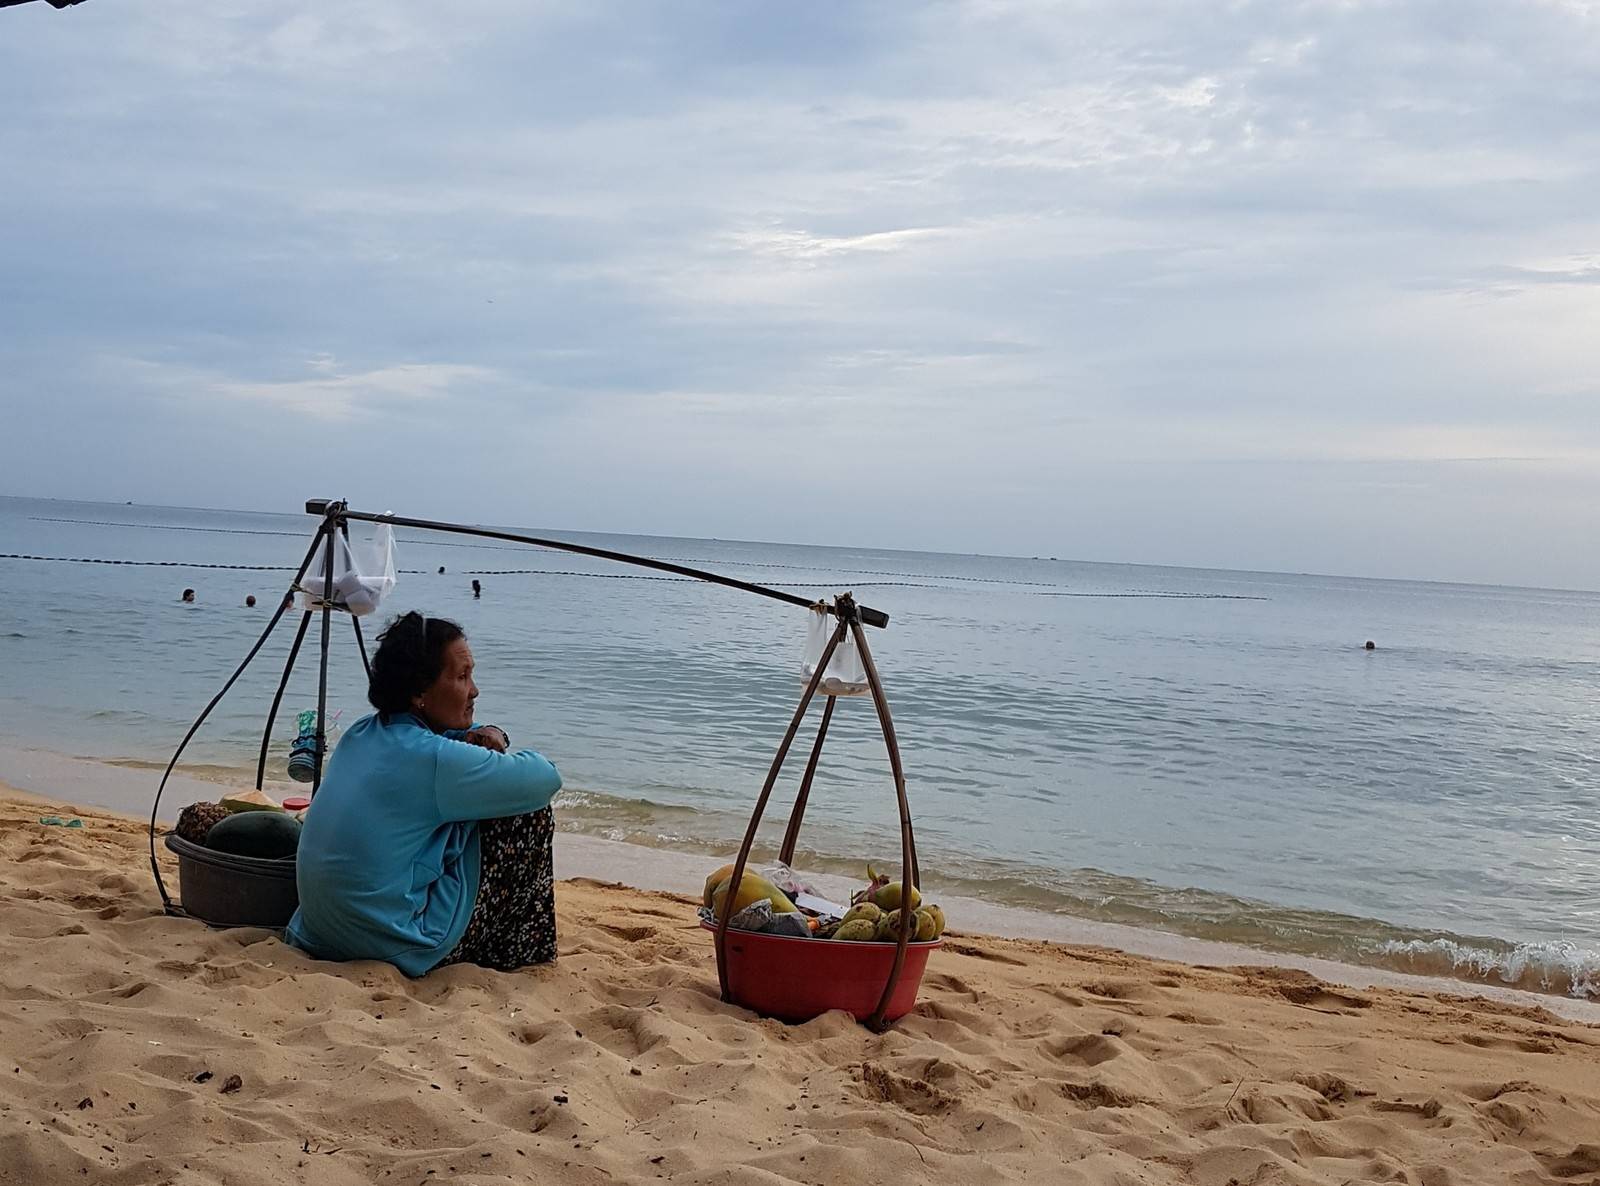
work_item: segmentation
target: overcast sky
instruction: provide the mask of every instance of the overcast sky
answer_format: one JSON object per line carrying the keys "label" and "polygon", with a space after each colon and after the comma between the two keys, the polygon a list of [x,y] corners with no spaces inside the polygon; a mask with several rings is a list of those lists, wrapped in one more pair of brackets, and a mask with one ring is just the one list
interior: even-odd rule
{"label": "overcast sky", "polygon": [[1600,4],[1593,0],[1288,3],[531,3],[525,0],[90,1],[62,12],[38,2],[0,12],[0,492],[288,510],[319,494],[410,514],[571,528],[1600,588]]}

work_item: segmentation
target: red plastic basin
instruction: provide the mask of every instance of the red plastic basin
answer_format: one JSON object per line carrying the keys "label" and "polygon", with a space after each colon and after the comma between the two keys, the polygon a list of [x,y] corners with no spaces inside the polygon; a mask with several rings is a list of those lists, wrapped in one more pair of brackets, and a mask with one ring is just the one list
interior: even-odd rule
{"label": "red plastic basin", "polygon": [[[785,1021],[804,1022],[833,1009],[847,1010],[859,1020],[867,1020],[875,1011],[894,962],[895,943],[834,941],[771,935],[729,929],[726,939],[727,980],[731,1001],[756,1012]],[[908,944],[901,975],[885,1012],[885,1022],[893,1022],[913,1009],[930,952],[942,945],[942,940]],[[702,922],[702,928],[715,932],[715,925]]]}

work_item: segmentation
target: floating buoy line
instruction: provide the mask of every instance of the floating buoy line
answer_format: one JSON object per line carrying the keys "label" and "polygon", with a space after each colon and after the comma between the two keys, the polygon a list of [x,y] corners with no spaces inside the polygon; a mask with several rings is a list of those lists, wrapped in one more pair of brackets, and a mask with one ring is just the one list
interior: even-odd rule
{"label": "floating buoy line", "polygon": [[[0,560],[20,560],[32,562],[270,572],[294,571],[290,566],[216,563],[169,560],[142,560],[95,557],[69,557],[0,552]],[[1083,591],[1028,587],[1016,589],[1022,594],[1035,596],[1110,599],[1160,599],[1266,601],[1266,596],[1176,591]],[[528,568],[511,569],[460,570],[460,575],[485,576],[539,575],[614,580],[628,580],[694,584],[695,578]],[[935,574],[935,581],[964,581],[1011,586],[1037,586],[1045,583]],[[853,582],[858,587],[940,588],[940,584],[908,581]],[[431,575],[432,569],[400,569],[401,575]],[[803,566],[779,565],[750,565],[754,567],[799,569]],[[838,570],[842,572],[867,572],[872,570]]]}

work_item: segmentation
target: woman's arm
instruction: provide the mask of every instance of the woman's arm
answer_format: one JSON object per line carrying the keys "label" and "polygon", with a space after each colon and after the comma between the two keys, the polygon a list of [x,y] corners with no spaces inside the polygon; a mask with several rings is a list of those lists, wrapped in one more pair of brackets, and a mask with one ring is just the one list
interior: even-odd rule
{"label": "woman's arm", "polygon": [[470,744],[479,745],[499,753],[504,753],[509,750],[510,742],[508,734],[497,725],[476,725],[460,738]]}
{"label": "woman's arm", "polygon": [[499,725],[486,725],[476,723],[468,729],[441,730],[440,735],[455,740],[483,746],[503,753],[509,749],[510,742],[509,735]]}
{"label": "woman's arm", "polygon": [[443,738],[437,748],[435,783],[436,804],[442,819],[457,821],[494,818],[527,813],[547,807],[562,784],[559,772],[546,758],[532,750],[501,754],[487,747]]}

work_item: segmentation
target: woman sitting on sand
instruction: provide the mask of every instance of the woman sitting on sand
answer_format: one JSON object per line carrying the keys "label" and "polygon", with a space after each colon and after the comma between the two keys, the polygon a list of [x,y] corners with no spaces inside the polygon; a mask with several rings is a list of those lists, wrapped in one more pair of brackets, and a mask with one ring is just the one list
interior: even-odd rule
{"label": "woman sitting on sand", "polygon": [[296,862],[300,904],[286,931],[290,942],[320,959],[383,959],[413,977],[445,964],[467,962],[503,971],[551,960],[556,952],[552,859],[553,816],[549,804],[562,783],[555,766],[532,749],[509,754],[509,739],[500,728],[474,724],[473,655],[458,624],[412,612],[397,619],[379,637],[367,696],[377,712],[351,725],[336,747],[303,828]]}

